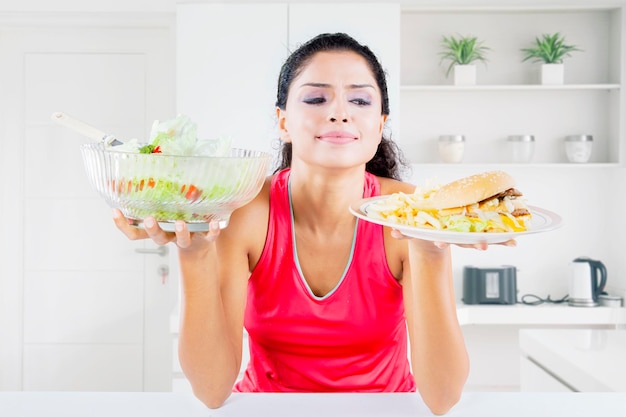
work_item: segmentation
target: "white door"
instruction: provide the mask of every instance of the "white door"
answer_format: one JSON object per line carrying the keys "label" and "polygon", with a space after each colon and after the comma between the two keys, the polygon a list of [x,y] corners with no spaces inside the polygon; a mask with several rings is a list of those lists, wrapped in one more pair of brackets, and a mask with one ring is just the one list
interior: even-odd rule
{"label": "white door", "polygon": [[2,112],[0,176],[2,227],[0,235],[0,370],[0,389],[51,390],[149,391],[170,390],[171,350],[169,319],[177,293],[177,283],[167,277],[163,282],[158,268],[169,265],[169,255],[139,254],[136,249],[156,249],[152,242],[130,242],[115,229],[109,208],[87,184],[78,145],[89,140],[50,121],[51,112],[63,111],[118,136],[145,138],[153,120],[173,117],[175,110],[175,39],[173,17],[74,17],[39,19],[35,21],[0,25],[0,108]]}

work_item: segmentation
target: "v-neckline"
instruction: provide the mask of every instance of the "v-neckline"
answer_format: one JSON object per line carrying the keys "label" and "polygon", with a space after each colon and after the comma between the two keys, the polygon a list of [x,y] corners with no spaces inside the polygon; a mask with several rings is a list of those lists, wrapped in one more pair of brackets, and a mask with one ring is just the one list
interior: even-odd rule
{"label": "v-neckline", "polygon": [[359,224],[359,218],[356,219],[350,251],[346,266],[337,284],[328,292],[322,296],[319,296],[314,293],[304,275],[299,259],[296,241],[295,220],[293,209],[291,186],[291,182],[289,178],[288,183],[288,192],[291,230],[294,260],[298,273],[299,278],[307,290],[308,295],[318,301],[325,300],[334,294],[344,281],[353,259],[356,241],[357,232]]}

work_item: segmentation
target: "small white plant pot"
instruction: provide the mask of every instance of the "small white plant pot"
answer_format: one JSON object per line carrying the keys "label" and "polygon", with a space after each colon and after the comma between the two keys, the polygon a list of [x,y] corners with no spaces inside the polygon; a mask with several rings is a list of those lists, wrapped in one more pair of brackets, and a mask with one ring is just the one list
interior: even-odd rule
{"label": "small white plant pot", "polygon": [[463,85],[476,85],[476,66],[472,64],[468,65],[454,65],[454,85],[462,86]]}
{"label": "small white plant pot", "polygon": [[564,83],[564,64],[542,64],[541,69],[541,84],[546,85],[559,85]]}

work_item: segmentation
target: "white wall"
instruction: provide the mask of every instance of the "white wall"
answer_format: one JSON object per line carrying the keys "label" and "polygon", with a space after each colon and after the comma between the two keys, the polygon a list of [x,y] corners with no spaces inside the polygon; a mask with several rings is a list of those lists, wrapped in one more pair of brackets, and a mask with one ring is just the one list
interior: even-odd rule
{"label": "white wall", "polygon": [[[114,0],[100,1],[68,0],[57,0],[53,2],[48,0],[0,0],[0,11],[17,12],[68,11],[99,11],[114,12],[121,11],[125,12],[132,11],[174,12],[178,3],[218,3],[222,2],[237,3],[264,3],[268,0],[190,0],[186,1],[176,0]],[[550,6],[602,4],[607,5],[617,5],[624,4],[624,0],[512,0],[429,0],[346,0],[350,2],[371,3],[397,3],[413,5],[441,7],[452,6]],[[296,3],[306,3],[312,0],[285,0],[273,2]],[[319,3],[332,3],[336,0],[315,0]]]}
{"label": "white wall", "polygon": [[[562,230],[546,236],[523,238],[515,250],[495,248],[485,253],[478,253],[455,250],[456,275],[464,263],[512,263],[520,266],[520,291],[535,291],[545,294],[549,293],[560,294],[566,291],[564,266],[573,258],[580,255],[586,255],[604,260],[609,268],[609,285],[626,291],[626,275],[618,272],[626,270],[626,260],[619,249],[626,246],[626,237],[622,237],[623,233],[600,234],[601,228],[595,226],[596,222],[582,221],[595,215],[597,202],[608,199],[613,215],[605,214],[602,218],[618,218],[617,222],[600,219],[600,224],[611,230],[626,230],[625,220],[620,220],[619,214],[626,210],[626,200],[621,193],[606,193],[594,184],[610,183],[613,190],[623,187],[625,174],[623,169],[576,170],[564,168],[543,168],[534,170],[516,169],[511,171],[521,182],[520,187],[527,191],[530,203],[550,208],[565,215],[565,225]],[[80,0],[24,0],[18,1],[0,0],[0,12],[51,12],[74,11],[107,12],[135,12],[140,11],[175,12],[177,0],[110,0],[106,2],[87,2]],[[404,0],[402,4],[437,7],[466,5],[479,6],[552,6],[565,5],[572,6],[597,5],[595,1],[587,0],[465,0]],[[411,179],[415,182],[438,175],[450,178],[468,173],[469,170],[447,168],[439,170],[422,171],[418,168]],[[582,195],[564,190],[581,188],[583,184],[589,185],[588,194]],[[604,5],[624,5],[626,0],[603,0]],[[261,3],[265,0],[230,0],[230,3]],[[0,21],[8,22],[12,14],[5,14],[4,19],[0,14]],[[284,3],[301,3],[307,0],[288,0]],[[218,3],[220,0],[207,0],[196,3]],[[552,242],[548,251],[543,245],[548,242]],[[377,2],[365,0],[368,4]]]}
{"label": "white wall", "polygon": [[609,246],[610,271],[608,271],[609,277],[609,285],[620,291],[622,296],[626,298],[626,168],[619,168],[614,171],[614,175],[607,189],[607,193],[601,197],[601,201],[606,202],[610,209],[606,219],[608,223],[606,229],[600,233]]}
{"label": "white wall", "polygon": [[0,0],[0,12],[73,12],[82,11],[95,12],[133,12],[137,11],[146,12],[174,12],[177,0],[118,0],[96,1],[72,0],[59,0],[55,1],[43,0]]}

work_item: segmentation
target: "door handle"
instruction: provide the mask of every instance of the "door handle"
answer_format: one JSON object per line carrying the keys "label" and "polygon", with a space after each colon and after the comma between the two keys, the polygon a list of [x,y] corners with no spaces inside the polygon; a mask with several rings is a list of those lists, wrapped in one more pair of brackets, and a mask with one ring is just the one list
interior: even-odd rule
{"label": "door handle", "polygon": [[158,247],[155,249],[137,248],[136,247],[135,252],[143,254],[153,254],[158,255],[164,257],[168,255],[169,251],[168,247],[164,245],[163,245]]}

